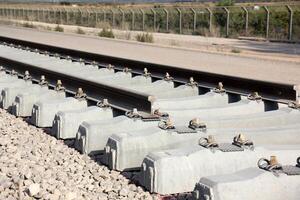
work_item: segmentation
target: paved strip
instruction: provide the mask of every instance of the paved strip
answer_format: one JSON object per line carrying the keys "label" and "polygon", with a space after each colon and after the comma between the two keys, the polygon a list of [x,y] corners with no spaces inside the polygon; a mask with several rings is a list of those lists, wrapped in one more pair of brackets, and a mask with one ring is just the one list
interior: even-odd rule
{"label": "paved strip", "polygon": [[146,44],[142,44],[134,42],[124,41],[93,37],[81,36],[73,34],[65,34],[28,29],[5,26],[0,26],[0,36],[8,37],[55,46],[80,50],[98,54],[153,63],[191,69],[195,70],[235,76],[246,78],[288,84],[295,84],[299,83],[300,77],[300,64],[298,63],[249,58],[239,56],[210,53],[198,51],[174,48],[170,48]]}

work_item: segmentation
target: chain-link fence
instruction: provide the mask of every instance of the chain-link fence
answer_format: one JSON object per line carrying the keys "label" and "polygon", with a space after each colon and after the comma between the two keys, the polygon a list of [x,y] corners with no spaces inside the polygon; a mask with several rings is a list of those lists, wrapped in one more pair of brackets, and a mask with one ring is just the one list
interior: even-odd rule
{"label": "chain-link fence", "polygon": [[269,39],[288,40],[300,40],[300,4],[294,4],[292,5],[256,6],[247,6],[243,7],[239,6],[225,7],[195,7],[191,8],[185,7],[163,7],[149,8],[125,7],[127,8],[107,7],[100,8],[94,7],[47,7],[26,7],[8,6],[0,5],[0,18],[13,19],[71,25],[129,30],[136,30],[152,32],[158,32],[199,35],[222,37],[237,37],[241,36],[254,37],[264,37]]}

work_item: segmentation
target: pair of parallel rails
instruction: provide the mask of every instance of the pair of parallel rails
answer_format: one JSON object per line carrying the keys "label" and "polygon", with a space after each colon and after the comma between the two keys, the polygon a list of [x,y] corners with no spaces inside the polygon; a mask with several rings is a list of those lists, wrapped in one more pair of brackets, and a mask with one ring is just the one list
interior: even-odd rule
{"label": "pair of parallel rails", "polygon": [[[133,75],[142,75],[145,67],[151,74],[152,80],[164,79],[167,72],[173,77],[175,85],[181,85],[187,83],[192,76],[202,90],[209,90],[216,87],[220,81],[222,82],[228,93],[246,95],[257,91],[264,101],[271,101],[285,103],[296,100],[296,92],[291,84],[284,84],[243,78],[199,71],[171,66],[162,65],[133,60],[81,51],[73,49],[59,47],[38,43],[12,38],[0,36],[0,42],[3,44],[9,44],[19,48],[59,57],[65,59],[70,58],[74,61],[82,62],[89,64],[97,65],[101,68],[112,65],[116,71],[122,71],[125,67],[130,68]],[[72,76],[40,68],[36,66],[25,64],[16,60],[11,60],[4,57],[0,57],[0,62],[6,69],[11,70],[13,69],[22,75],[27,69],[35,80],[39,80],[41,75],[46,76],[48,80],[53,86],[58,79],[62,80],[68,92],[72,94],[76,93],[77,88],[82,87],[88,96],[88,99],[95,102],[101,99],[108,99],[112,107],[118,110],[125,111],[135,108],[144,112],[151,112],[152,101],[156,98],[140,92],[132,91],[124,88],[120,88],[106,84],[102,84],[80,79]]]}

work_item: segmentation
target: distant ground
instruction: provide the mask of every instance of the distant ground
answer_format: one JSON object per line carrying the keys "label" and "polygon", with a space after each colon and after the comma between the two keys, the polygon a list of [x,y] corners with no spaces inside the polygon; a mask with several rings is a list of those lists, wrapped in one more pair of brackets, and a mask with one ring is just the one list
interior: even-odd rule
{"label": "distant ground", "polygon": [[[233,54],[246,57],[259,58],[274,60],[294,62],[300,63],[300,44],[271,42],[261,41],[255,41],[238,39],[234,39],[210,37],[186,35],[159,33],[151,33],[153,36],[155,45],[165,46],[182,49],[186,49],[225,54]],[[96,36],[103,29],[96,28],[72,26],[73,25],[60,25],[66,33],[77,33],[79,27],[83,32],[85,36]],[[117,39],[136,41],[136,35],[143,32],[138,31],[128,31],[113,29],[113,33]],[[53,24],[38,22],[27,22],[18,20],[11,20],[17,26],[21,26],[25,23],[35,26],[36,29],[43,30],[55,29],[57,25]]]}
{"label": "distant ground", "polygon": [[[144,62],[167,65],[175,67],[186,68],[198,71],[202,71],[245,78],[266,81],[288,84],[299,84],[300,76],[300,68],[299,55],[294,55],[286,53],[263,53],[250,51],[255,53],[239,53],[210,51],[178,47],[172,47],[159,44],[146,44],[138,42],[124,40],[103,38],[89,35],[80,35],[72,33],[63,33],[25,28],[8,26],[0,26],[0,35],[40,43],[90,52],[98,54],[111,56],[128,59],[137,60]],[[225,39],[219,40],[217,38],[216,41],[228,41]],[[276,49],[280,45],[276,44],[273,48]],[[266,43],[271,48],[273,44]],[[299,49],[299,46],[295,46],[295,50]],[[172,75],[172,71],[168,72]]]}

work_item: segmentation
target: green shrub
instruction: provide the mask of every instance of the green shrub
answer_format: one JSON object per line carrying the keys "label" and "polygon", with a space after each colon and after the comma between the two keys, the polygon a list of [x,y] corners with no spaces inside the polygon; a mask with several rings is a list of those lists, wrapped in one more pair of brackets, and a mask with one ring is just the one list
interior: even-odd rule
{"label": "green shrub", "polygon": [[64,28],[60,26],[59,25],[58,23],[54,30],[55,31],[60,32],[64,32]]}
{"label": "green shrub", "polygon": [[233,6],[235,2],[233,1],[235,0],[222,0],[218,2],[217,5],[218,6]]}
{"label": "green shrub", "polygon": [[154,41],[153,35],[149,33],[141,33],[136,35],[136,39],[137,41],[142,42],[153,43]]}
{"label": "green shrub", "polygon": [[111,38],[115,38],[114,34],[112,30],[108,30],[105,28],[103,28],[98,34],[98,36],[103,37]]}
{"label": "green shrub", "polygon": [[239,49],[232,49],[231,52],[234,53],[241,53],[241,50]]}
{"label": "green shrub", "polygon": [[27,23],[23,23],[22,26],[28,28],[36,28],[35,24],[34,26],[33,23],[31,23],[25,22]]}
{"label": "green shrub", "polygon": [[84,30],[78,27],[76,33],[79,34],[85,34]]}

